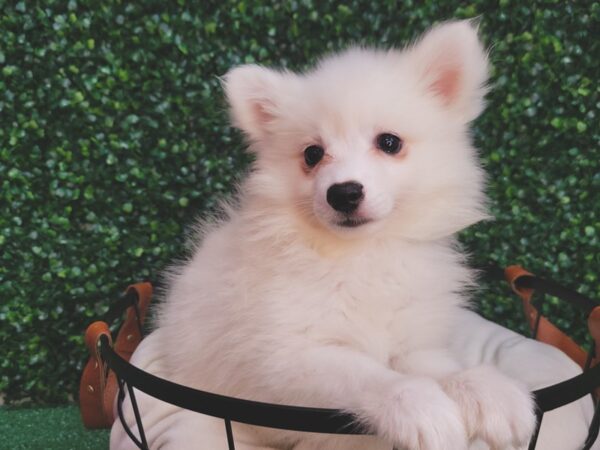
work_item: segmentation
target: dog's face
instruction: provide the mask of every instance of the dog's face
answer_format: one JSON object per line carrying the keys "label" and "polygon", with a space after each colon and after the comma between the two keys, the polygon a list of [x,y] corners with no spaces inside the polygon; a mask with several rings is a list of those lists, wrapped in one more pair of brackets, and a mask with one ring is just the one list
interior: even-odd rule
{"label": "dog's face", "polygon": [[482,218],[484,214],[483,177],[468,138],[468,124],[482,110],[487,68],[485,53],[471,24],[467,22],[455,22],[435,27],[414,46],[402,51],[352,49],[325,59],[313,70],[304,74],[275,71],[252,65],[235,68],[225,76],[225,85],[234,123],[246,133],[257,156],[257,169],[248,189],[256,189],[275,206],[287,208],[305,223],[341,236],[354,237],[384,233],[412,239],[434,239],[451,234]]}

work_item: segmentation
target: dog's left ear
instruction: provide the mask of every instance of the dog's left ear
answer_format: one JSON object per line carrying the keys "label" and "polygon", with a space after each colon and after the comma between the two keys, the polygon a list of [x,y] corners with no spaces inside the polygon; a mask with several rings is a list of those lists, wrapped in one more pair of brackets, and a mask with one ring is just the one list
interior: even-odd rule
{"label": "dog's left ear", "polygon": [[287,74],[256,65],[250,64],[233,68],[224,77],[223,82],[227,99],[230,106],[231,117],[234,125],[245,133],[251,141],[256,142],[266,137],[278,116],[280,108],[278,99],[281,94]]}
{"label": "dog's left ear", "polygon": [[426,91],[437,98],[463,122],[469,122],[477,117],[483,109],[484,105],[483,98],[486,92],[486,82],[488,78],[488,64],[486,52],[478,37],[476,24],[472,21],[458,21],[444,23],[435,27],[425,34],[421,39],[411,50],[410,57],[417,67],[419,77]]}

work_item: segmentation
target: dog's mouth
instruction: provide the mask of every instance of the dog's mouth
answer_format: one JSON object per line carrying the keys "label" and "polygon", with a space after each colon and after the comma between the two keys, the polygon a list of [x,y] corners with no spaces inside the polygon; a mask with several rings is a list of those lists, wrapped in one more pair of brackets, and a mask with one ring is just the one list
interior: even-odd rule
{"label": "dog's mouth", "polygon": [[357,218],[347,217],[343,219],[343,220],[336,223],[338,226],[346,228],[354,228],[359,227],[370,222],[371,222],[371,220],[366,218]]}

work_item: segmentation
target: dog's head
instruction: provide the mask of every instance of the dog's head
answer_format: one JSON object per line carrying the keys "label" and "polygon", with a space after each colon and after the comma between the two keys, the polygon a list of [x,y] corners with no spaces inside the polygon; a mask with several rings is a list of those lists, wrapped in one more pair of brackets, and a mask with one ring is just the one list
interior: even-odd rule
{"label": "dog's head", "polygon": [[483,175],[468,136],[468,124],[482,111],[488,70],[486,55],[471,22],[450,22],[433,28],[414,45],[401,51],[356,48],[325,58],[313,70],[300,74],[247,65],[235,68],[225,76],[225,87],[235,125],[245,132],[257,157],[256,170],[247,188],[255,190],[273,204],[287,208],[304,223],[340,236],[352,237],[382,233],[413,239],[433,239],[449,235],[484,217]]}

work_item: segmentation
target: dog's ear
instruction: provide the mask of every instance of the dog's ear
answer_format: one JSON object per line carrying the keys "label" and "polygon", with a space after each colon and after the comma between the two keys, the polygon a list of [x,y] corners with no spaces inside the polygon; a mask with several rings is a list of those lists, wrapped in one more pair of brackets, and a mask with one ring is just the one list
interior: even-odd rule
{"label": "dog's ear", "polygon": [[279,111],[278,101],[286,75],[282,73],[256,65],[249,64],[237,67],[229,71],[224,77],[223,82],[227,99],[230,106],[233,125],[245,132],[251,141],[258,141],[262,139],[268,134],[270,126],[277,118]]}
{"label": "dog's ear", "polygon": [[488,64],[486,52],[478,37],[476,24],[472,21],[457,21],[444,23],[433,28],[422,37],[410,51],[410,56],[416,65],[420,79],[427,93],[435,96],[463,122],[468,122],[476,118],[482,112],[484,105],[483,98],[486,92],[486,82],[488,78]]}

